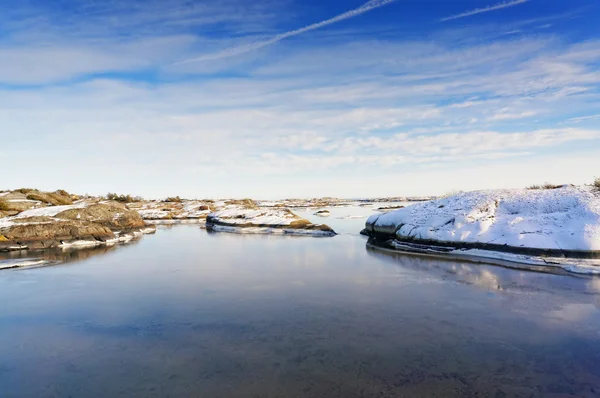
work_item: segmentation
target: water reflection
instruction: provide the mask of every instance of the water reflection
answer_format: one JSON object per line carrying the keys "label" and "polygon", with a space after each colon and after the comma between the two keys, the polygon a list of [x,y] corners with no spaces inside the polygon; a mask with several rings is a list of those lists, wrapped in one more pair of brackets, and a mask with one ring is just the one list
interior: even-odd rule
{"label": "water reflection", "polygon": [[570,275],[557,275],[533,272],[525,270],[509,269],[498,266],[476,263],[460,262],[449,259],[437,258],[383,250],[367,245],[366,250],[369,255],[376,258],[384,258],[394,262],[397,266],[435,275],[442,278],[449,278],[488,290],[503,290],[510,289],[523,291],[570,292],[583,293],[596,296],[600,291],[600,278],[594,276]]}
{"label": "water reflection", "polygon": [[78,249],[79,248],[55,248],[44,250],[28,251],[30,250],[15,251],[0,253],[0,261],[8,259],[12,260],[23,259],[39,259],[49,261],[48,265],[76,262],[82,261],[95,256],[101,256],[112,252],[126,245],[134,245],[141,239],[134,239],[125,244],[120,244],[109,246],[102,246],[82,248]]}
{"label": "water reflection", "polygon": [[600,344],[597,291],[593,280],[563,277],[365,250],[365,239],[348,235],[327,239],[315,239],[207,233],[196,226],[176,226],[99,256],[91,256],[77,265],[0,273],[0,303],[0,310],[0,365],[1,397],[31,397],[48,396],[233,397],[490,396],[593,396],[599,384]]}

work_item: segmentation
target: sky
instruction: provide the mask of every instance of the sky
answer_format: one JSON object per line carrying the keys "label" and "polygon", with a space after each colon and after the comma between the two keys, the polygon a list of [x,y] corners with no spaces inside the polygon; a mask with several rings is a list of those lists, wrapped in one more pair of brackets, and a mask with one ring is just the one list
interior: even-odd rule
{"label": "sky", "polygon": [[155,199],[176,195],[189,198],[251,197],[260,199],[321,196],[352,197],[435,195],[461,190],[522,187],[546,182],[584,184],[600,176],[600,17],[600,3],[596,0],[71,0],[0,0],[0,189],[31,187],[46,190],[64,189],[81,194],[129,193]]}

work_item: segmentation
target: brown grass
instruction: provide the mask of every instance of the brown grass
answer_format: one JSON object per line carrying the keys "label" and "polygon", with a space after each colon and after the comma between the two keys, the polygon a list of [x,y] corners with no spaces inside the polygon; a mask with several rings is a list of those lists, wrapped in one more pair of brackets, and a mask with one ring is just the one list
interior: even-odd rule
{"label": "brown grass", "polygon": [[542,185],[533,185],[528,187],[527,189],[532,190],[545,190],[558,189],[563,187],[563,185],[558,185],[546,182]]}
{"label": "brown grass", "polygon": [[596,178],[592,185],[596,188],[600,190],[600,178]]}
{"label": "brown grass", "polygon": [[143,198],[139,196],[133,196],[129,194],[124,194],[108,193],[105,197],[109,200],[113,200],[122,203],[127,203],[138,202],[143,201]]}
{"label": "brown grass", "polygon": [[11,210],[11,208],[7,202],[3,200],[0,200],[0,211],[7,211]]}

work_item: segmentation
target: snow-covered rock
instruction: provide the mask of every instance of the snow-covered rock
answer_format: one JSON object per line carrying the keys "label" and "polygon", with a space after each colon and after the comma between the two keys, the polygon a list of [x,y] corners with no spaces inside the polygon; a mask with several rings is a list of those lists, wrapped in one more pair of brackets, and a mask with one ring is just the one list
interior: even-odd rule
{"label": "snow-covered rock", "polygon": [[369,217],[366,223],[365,233],[375,237],[392,237],[398,242],[407,242],[436,245],[461,249],[479,249],[542,256],[577,257],[600,257],[600,192],[589,186],[566,186],[558,189],[528,190],[492,190],[461,193],[448,197],[412,205],[405,208]]}
{"label": "snow-covered rock", "polygon": [[142,207],[138,209],[135,209],[144,220],[163,221],[175,222],[175,220],[187,221],[192,220],[198,220],[198,222],[203,222],[207,215],[211,213],[211,208],[209,204],[201,201],[197,201],[168,202],[150,202],[144,203]]}
{"label": "snow-covered rock", "polygon": [[316,236],[333,236],[336,234],[329,226],[321,224],[314,224],[300,217],[287,209],[280,209],[276,208],[266,209],[258,209],[230,206],[228,208],[209,214],[206,220],[207,229],[214,231],[242,233],[277,234],[282,234]]}

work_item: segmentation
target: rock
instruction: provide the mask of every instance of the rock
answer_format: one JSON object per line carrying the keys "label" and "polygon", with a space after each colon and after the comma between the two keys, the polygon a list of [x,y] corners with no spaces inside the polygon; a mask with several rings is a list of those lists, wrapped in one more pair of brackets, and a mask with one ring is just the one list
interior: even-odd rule
{"label": "rock", "polygon": [[87,207],[79,209],[70,209],[59,213],[55,216],[60,219],[90,221],[109,228],[114,231],[145,227],[145,224],[141,216],[136,211],[130,210],[122,204],[112,203],[101,203],[91,205]]}
{"label": "rock", "polygon": [[378,211],[387,211],[401,209],[406,207],[402,205],[397,205],[399,206],[385,206],[377,208]]}
{"label": "rock", "polygon": [[138,234],[153,232],[153,228],[146,225],[138,213],[119,204],[109,203],[90,203],[82,202],[74,205],[56,206],[27,210],[15,216],[0,219],[0,235],[4,237],[0,242],[0,252],[17,248],[39,249],[53,247],[90,246],[112,244],[117,242],[130,240]]}
{"label": "rock", "polygon": [[89,221],[73,220],[56,220],[49,217],[31,217],[18,220],[11,227],[2,229],[2,234],[7,240],[24,244],[26,242],[53,240],[73,240],[92,239],[96,240],[109,239],[114,237],[113,233],[110,228]]}
{"label": "rock", "polygon": [[60,190],[53,192],[49,192],[31,191],[26,194],[26,199],[39,201],[45,203],[57,206],[62,205],[69,205],[73,203],[70,195],[64,191]]}
{"label": "rock", "polygon": [[8,199],[0,198],[0,211],[17,212],[17,214],[22,211],[29,210],[27,209],[34,208],[42,202],[32,200],[22,199]]}
{"label": "rock", "polygon": [[300,217],[287,209],[272,208],[270,209],[251,209],[250,208],[229,208],[209,214],[206,220],[207,229],[213,231],[244,233],[271,234],[286,234],[316,236],[332,236],[336,235],[335,231],[326,225],[320,224],[314,224],[307,220]]}
{"label": "rock", "polygon": [[185,200],[181,200],[181,202],[149,202],[135,208],[141,217],[145,220],[174,222],[183,221],[197,220],[202,222],[211,211],[211,205],[205,201]]}
{"label": "rock", "polygon": [[331,214],[329,210],[320,210],[316,212],[315,211],[314,215],[323,217],[327,217]]}

